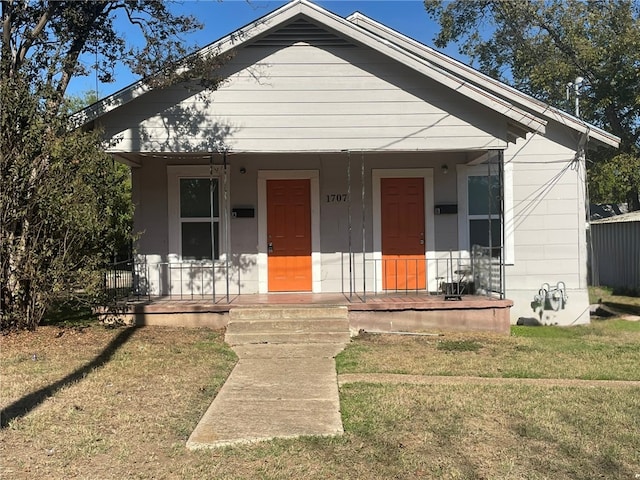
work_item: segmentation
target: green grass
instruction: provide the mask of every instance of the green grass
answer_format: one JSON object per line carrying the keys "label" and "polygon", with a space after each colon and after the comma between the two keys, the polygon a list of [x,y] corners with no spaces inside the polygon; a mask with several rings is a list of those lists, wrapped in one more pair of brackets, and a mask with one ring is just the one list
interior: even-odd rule
{"label": "green grass", "polygon": [[534,378],[640,380],[640,323],[621,320],[593,321],[590,325],[567,328],[550,326],[536,327],[513,326],[511,337],[486,334],[467,334],[449,333],[439,337],[419,337],[384,335],[367,335],[354,339],[349,347],[336,358],[339,373],[389,373],[396,374]]}
{"label": "green grass", "polygon": [[622,389],[555,388],[524,386],[431,385],[427,386],[389,385],[357,383],[345,385],[342,394],[342,406],[346,430],[362,439],[364,445],[358,456],[371,459],[372,467],[382,472],[380,478],[444,478],[559,479],[632,478],[640,461],[640,422],[636,411],[640,406],[640,389]]}
{"label": "green grass", "polygon": [[[103,480],[120,479],[198,480],[203,479],[470,479],[551,479],[556,480],[633,479],[640,471],[640,388],[632,386],[563,386],[556,384],[472,384],[454,380],[451,384],[401,385],[361,382],[343,384],[339,391],[345,435],[331,438],[307,437],[193,452],[185,448],[186,440],[232,369],[237,358],[218,332],[204,329],[180,329],[155,327],[106,329],[95,324],[83,329],[54,327],[0,337],[0,403],[3,408],[25,399],[79,371],[83,373],[43,396],[39,402],[0,431],[0,478],[18,480],[38,478]],[[639,334],[637,322],[605,321],[575,330],[550,327],[516,328],[512,336],[446,334],[441,337],[422,337],[366,335],[353,341],[339,357],[340,372],[399,372],[432,374],[442,370],[451,375],[528,376],[579,378],[587,372],[618,377],[637,375]]]}
{"label": "green grass", "polygon": [[59,302],[55,304],[46,312],[41,324],[44,325],[64,327],[84,327],[98,323],[98,318],[87,304],[77,301],[68,301],[64,302]]}
{"label": "green grass", "polygon": [[548,326],[543,327],[511,326],[511,332],[512,336],[520,337],[558,339],[558,338],[571,339],[579,339],[590,335],[594,336],[617,336],[617,332],[622,332],[637,333],[640,329],[640,322],[628,321],[617,319],[611,319],[609,320],[592,320],[591,324],[587,326],[568,327]]}
{"label": "green grass", "polygon": [[594,334],[595,329],[588,328],[584,328],[581,326],[571,328],[552,326],[539,327],[517,326],[511,326],[511,335],[516,337],[531,338],[556,339],[579,339],[587,335]]}

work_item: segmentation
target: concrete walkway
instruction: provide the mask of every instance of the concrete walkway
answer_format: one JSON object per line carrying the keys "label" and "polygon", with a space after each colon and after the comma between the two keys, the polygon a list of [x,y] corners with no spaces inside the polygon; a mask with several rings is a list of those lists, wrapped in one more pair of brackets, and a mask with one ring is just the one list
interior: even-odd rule
{"label": "concrete walkway", "polygon": [[334,357],[345,347],[344,343],[304,343],[298,344],[255,344],[237,345],[233,347],[239,358],[238,363],[190,437],[187,443],[188,449],[202,449],[281,438],[293,438],[301,436],[329,436],[343,434],[339,402],[337,377]]}
{"label": "concrete walkway", "polygon": [[585,387],[594,388],[598,387],[607,388],[635,388],[640,387],[640,381],[630,380],[595,380],[546,378],[486,377],[458,376],[444,376],[397,374],[365,373],[363,374],[343,374],[338,377],[339,386],[351,383],[361,383],[423,385],[525,385],[549,387]]}

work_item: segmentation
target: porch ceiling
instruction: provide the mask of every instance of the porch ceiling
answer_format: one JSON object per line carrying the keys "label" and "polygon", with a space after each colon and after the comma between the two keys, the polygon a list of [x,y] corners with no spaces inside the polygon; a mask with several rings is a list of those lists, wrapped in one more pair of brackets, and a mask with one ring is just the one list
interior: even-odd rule
{"label": "porch ceiling", "polygon": [[305,150],[295,151],[286,150],[278,151],[238,151],[230,150],[223,152],[112,152],[113,156],[117,161],[137,167],[141,166],[144,159],[182,160],[188,163],[192,161],[198,163],[208,162],[213,156],[214,164],[219,164],[222,157],[226,154],[229,159],[240,156],[247,157],[258,155],[262,157],[301,156],[332,155],[364,155],[369,157],[376,156],[392,156],[396,154],[416,154],[420,155],[431,154],[436,158],[440,154],[455,153],[466,154],[469,162],[480,163],[486,161],[486,156],[491,152],[502,150],[501,148],[479,149],[449,149],[438,150],[387,150],[386,151],[359,149],[322,150],[314,151]]}

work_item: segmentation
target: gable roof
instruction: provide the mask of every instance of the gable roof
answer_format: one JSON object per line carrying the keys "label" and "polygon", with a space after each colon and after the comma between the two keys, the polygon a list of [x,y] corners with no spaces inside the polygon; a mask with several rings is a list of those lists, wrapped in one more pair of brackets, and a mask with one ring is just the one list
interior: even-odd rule
{"label": "gable roof", "polygon": [[[305,19],[319,27],[313,37],[314,41],[347,41],[366,46],[410,68],[507,118],[511,140],[528,132],[544,134],[549,119],[557,121],[605,144],[618,147],[619,139],[576,118],[533,99],[502,83],[481,74],[475,70],[403,35],[359,13],[355,13],[346,19],[336,15],[306,0],[293,0],[280,8],[243,27],[198,51],[194,55],[221,55],[259,41],[277,41],[278,36],[283,42],[287,34],[285,29],[298,19]],[[148,92],[150,88],[143,79],[78,112],[75,118],[77,125],[85,125],[106,113],[122,106]],[[305,31],[288,30],[290,35],[303,35],[299,39],[304,40]],[[336,34],[327,36],[327,30]]]}
{"label": "gable roof", "polygon": [[479,87],[490,91],[501,98],[530,111],[547,119],[555,121],[584,134],[588,134],[592,138],[604,144],[618,148],[620,142],[619,138],[570,114],[534,98],[504,83],[494,79],[469,66],[408,37],[356,11],[347,20],[384,38],[430,62],[446,71],[467,81]]}

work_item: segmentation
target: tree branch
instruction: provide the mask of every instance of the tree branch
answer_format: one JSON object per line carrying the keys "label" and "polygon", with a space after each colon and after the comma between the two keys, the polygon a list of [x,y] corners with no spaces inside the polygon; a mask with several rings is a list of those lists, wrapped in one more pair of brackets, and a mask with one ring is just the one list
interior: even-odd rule
{"label": "tree branch", "polygon": [[61,78],[56,88],[56,97],[51,113],[55,114],[60,105],[77,64],[79,57],[83,50],[96,22],[108,7],[108,2],[96,2],[92,4],[93,10],[85,12],[87,19],[83,26],[83,30],[76,35],[64,58]]}
{"label": "tree branch", "polygon": [[25,40],[19,48],[16,55],[14,68],[17,70],[24,60],[30,48],[43,31],[49,20],[53,15],[58,7],[58,3],[54,1],[49,3],[48,8],[44,11],[39,20],[32,30],[25,35]]}
{"label": "tree branch", "polygon": [[2,5],[2,26],[3,30],[2,35],[2,51],[1,55],[3,64],[2,67],[3,72],[9,77],[11,70],[11,63],[8,59],[12,57],[11,40],[11,26],[13,14],[13,6],[11,2],[6,0],[2,0],[1,7]]}

